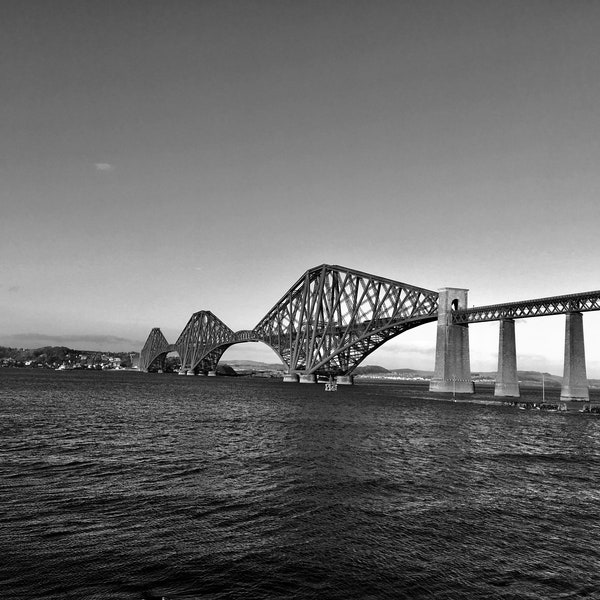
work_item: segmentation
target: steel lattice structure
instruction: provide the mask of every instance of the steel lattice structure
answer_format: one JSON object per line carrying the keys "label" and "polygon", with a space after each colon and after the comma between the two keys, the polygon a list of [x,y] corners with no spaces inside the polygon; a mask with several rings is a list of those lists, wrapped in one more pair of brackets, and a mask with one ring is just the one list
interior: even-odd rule
{"label": "steel lattice structure", "polygon": [[175,344],[170,346],[158,328],[153,329],[142,351],[140,370],[147,370],[160,359],[163,363],[167,353],[176,350],[180,356],[183,370],[201,371],[214,370],[225,350],[234,344],[249,341],[262,341],[274,350],[291,373],[347,375],[368,355],[388,340],[407,330],[437,319],[438,297],[437,292],[334,265],[322,265],[307,271],[286,293],[253,330],[234,332],[210,311],[200,311],[193,314]]}
{"label": "steel lattice structure", "polygon": [[214,371],[222,355],[231,345],[246,341],[257,341],[252,331],[246,331],[234,332],[224,323],[210,311],[200,311],[193,314],[174,345],[180,357],[182,369],[197,371]]}
{"label": "steel lattice structure", "polygon": [[344,375],[351,373],[363,359],[386,341],[411,328],[437,319],[438,296],[436,292],[334,265],[321,265],[306,272],[265,316],[254,329],[257,338],[269,345],[278,355],[291,372],[305,374],[321,374]]}
{"label": "steel lattice structure", "polygon": [[453,312],[452,322],[456,324],[464,324],[509,319],[525,318],[556,315],[574,312],[600,311],[600,291],[593,291],[578,294],[574,294],[509,303],[476,307],[471,309]]}
{"label": "steel lattice structure", "polygon": [[173,345],[169,344],[159,328],[153,328],[150,333],[140,354],[140,363],[139,368],[144,371],[148,371],[152,365],[158,362],[161,369],[164,367],[164,361],[168,353],[175,349]]}
{"label": "steel lattice structure", "polygon": [[[335,265],[326,264],[307,270],[252,330],[234,332],[210,311],[200,311],[193,314],[175,344],[169,344],[159,328],[153,328],[141,352],[140,369],[147,371],[154,365],[163,368],[166,355],[172,351],[178,351],[184,372],[214,371],[223,353],[233,344],[250,341],[262,341],[274,350],[291,373],[302,374],[348,375],[372,352],[390,339],[409,329],[437,319],[439,298],[437,292]],[[462,324],[600,310],[600,291],[588,292],[452,311],[452,324]]]}

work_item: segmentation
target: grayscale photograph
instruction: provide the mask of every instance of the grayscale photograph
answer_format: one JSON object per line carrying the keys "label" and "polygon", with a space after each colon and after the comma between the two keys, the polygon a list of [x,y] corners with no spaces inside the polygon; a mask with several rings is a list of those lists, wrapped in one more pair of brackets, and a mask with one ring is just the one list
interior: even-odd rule
{"label": "grayscale photograph", "polygon": [[0,599],[10,600],[600,600],[600,0],[0,0]]}

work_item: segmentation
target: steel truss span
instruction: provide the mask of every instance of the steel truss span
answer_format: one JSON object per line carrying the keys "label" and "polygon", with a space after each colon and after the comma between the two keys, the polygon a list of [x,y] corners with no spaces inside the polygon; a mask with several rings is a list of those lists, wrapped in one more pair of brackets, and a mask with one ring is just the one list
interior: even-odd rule
{"label": "steel truss span", "polygon": [[544,298],[494,305],[476,307],[471,309],[452,312],[452,322],[456,324],[463,324],[483,322],[507,319],[527,318],[541,316],[547,316],[579,312],[600,311],[600,291],[592,291],[583,293]]}
{"label": "steel truss span", "polygon": [[157,368],[162,369],[164,366],[164,361],[168,353],[175,350],[174,345],[169,344],[159,328],[153,328],[150,333],[148,338],[140,354],[140,363],[139,368],[144,371],[148,371],[152,365],[157,364]]}
{"label": "steel truss span", "polygon": [[255,335],[275,350],[291,373],[347,375],[367,356],[386,341],[411,328],[436,319],[438,306],[438,296],[436,292],[334,265],[322,265],[306,272],[254,328]]}
{"label": "steel truss span", "polygon": [[234,332],[210,311],[200,311],[193,314],[174,345],[180,357],[182,370],[203,371],[214,371],[222,355],[231,345],[247,341],[257,341],[252,331],[246,331]]}
{"label": "steel truss span", "polygon": [[147,370],[170,351],[175,350],[179,353],[184,371],[214,370],[224,351],[233,344],[250,341],[262,341],[274,350],[290,372],[301,374],[349,375],[363,359],[388,340],[411,328],[437,319],[438,297],[437,292],[335,265],[322,265],[307,271],[284,295],[263,318],[253,330],[234,332],[210,311],[201,311],[194,313],[175,344],[170,346],[158,328],[153,329],[142,351],[140,370]]}

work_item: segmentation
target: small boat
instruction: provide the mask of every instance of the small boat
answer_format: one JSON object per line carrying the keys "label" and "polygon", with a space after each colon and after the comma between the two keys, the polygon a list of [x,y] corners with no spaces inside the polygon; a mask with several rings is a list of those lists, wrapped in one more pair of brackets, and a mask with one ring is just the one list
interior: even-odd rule
{"label": "small boat", "polygon": [[337,391],[337,384],[333,378],[334,377],[330,376],[329,381],[325,383],[325,391],[331,392],[336,391]]}

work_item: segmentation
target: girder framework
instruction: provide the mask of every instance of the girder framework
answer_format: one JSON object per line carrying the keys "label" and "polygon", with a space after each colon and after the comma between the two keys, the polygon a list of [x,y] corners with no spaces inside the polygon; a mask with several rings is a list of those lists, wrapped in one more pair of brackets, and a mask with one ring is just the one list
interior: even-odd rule
{"label": "girder framework", "polygon": [[161,359],[162,363],[168,353],[175,349],[170,345],[159,328],[153,328],[150,333],[140,354],[140,360],[139,369],[142,371],[147,371],[157,359]]}
{"label": "girder framework", "polygon": [[306,272],[267,314],[254,329],[256,336],[274,349],[291,372],[310,374],[349,374],[369,354],[388,340],[408,329],[436,319],[438,304],[437,292],[333,265],[322,265]]}
{"label": "girder framework", "polygon": [[504,319],[512,319],[565,314],[575,312],[586,312],[600,310],[600,291],[588,292],[509,303],[476,307],[471,309],[456,311],[452,313],[452,322],[456,324],[465,324],[499,320]]}
{"label": "girder framework", "polygon": [[[169,344],[159,328],[153,328],[140,354],[140,370],[146,371],[156,364],[163,366],[166,355],[173,350],[179,353],[183,369],[194,372],[215,370],[222,355],[232,344],[261,341],[273,348],[291,373],[349,375],[363,359],[388,340],[407,330],[438,318],[439,299],[437,292],[334,265],[321,265],[305,272],[253,329],[234,332],[210,311],[200,311],[193,314],[175,344]],[[600,310],[600,291],[589,292],[492,305],[451,311],[452,324],[465,324],[498,320],[524,318]]]}
{"label": "girder framework", "polygon": [[246,331],[234,332],[224,323],[210,311],[200,311],[193,314],[174,345],[180,356],[182,369],[210,371],[215,369],[222,355],[231,345],[245,341],[257,341],[252,331]]}
{"label": "girder framework", "polygon": [[221,356],[233,340],[234,332],[210,311],[198,311],[192,315],[175,344],[180,356],[182,369],[203,370],[210,370],[215,367]]}

